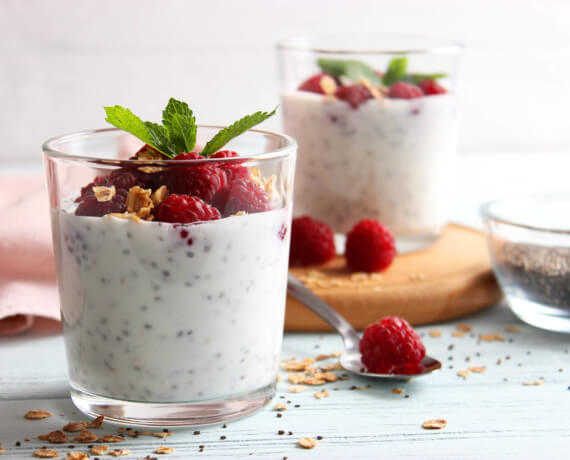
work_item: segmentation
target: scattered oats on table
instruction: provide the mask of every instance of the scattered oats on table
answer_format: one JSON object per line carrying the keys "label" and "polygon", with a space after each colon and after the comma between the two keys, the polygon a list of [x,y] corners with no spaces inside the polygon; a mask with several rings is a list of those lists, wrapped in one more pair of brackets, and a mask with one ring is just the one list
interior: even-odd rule
{"label": "scattered oats on table", "polygon": [[126,449],[114,449],[107,454],[115,457],[126,456],[130,455],[130,451]]}
{"label": "scattered oats on table", "polygon": [[453,337],[460,337],[460,338],[465,336],[465,333],[460,331],[453,331],[452,334]]}
{"label": "scattered oats on table", "polygon": [[81,421],[79,422],[70,422],[63,426],[63,431],[70,432],[79,432],[87,428],[87,422]]}
{"label": "scattered oats on table", "polygon": [[40,410],[29,410],[24,416],[24,418],[31,420],[45,419],[46,418],[51,417],[52,414],[46,411]]}
{"label": "scattered oats on table", "polygon": [[456,325],[456,329],[459,331],[465,332],[469,332],[472,330],[472,326],[471,326],[467,324],[461,323]]}
{"label": "scattered oats on table", "polygon": [[404,389],[400,388],[393,388],[392,391],[392,393],[397,394],[402,394],[406,391]]}
{"label": "scattered oats on table", "polygon": [[91,422],[87,424],[87,428],[95,428],[93,429],[100,428],[102,425],[104,420],[104,416],[102,415],[101,415],[92,420]]}
{"label": "scattered oats on table", "polygon": [[429,333],[430,336],[433,337],[439,337],[441,336],[441,332],[436,330],[430,330]]}
{"label": "scattered oats on table", "polygon": [[172,435],[172,432],[168,431],[163,431],[159,432],[152,432],[152,436],[164,439],[165,438]]}
{"label": "scattered oats on table", "polygon": [[298,444],[303,448],[307,449],[311,449],[317,446],[319,444],[318,443],[315,439],[311,438],[301,438],[298,440]]}
{"label": "scattered oats on table", "polygon": [[114,435],[105,435],[100,438],[99,441],[102,442],[114,443],[124,441],[124,439],[122,436]]}
{"label": "scattered oats on table", "polygon": [[503,342],[506,340],[499,334],[480,334],[479,337],[480,340],[485,341],[491,342],[492,341],[498,341]]}
{"label": "scattered oats on table", "polygon": [[288,377],[289,382],[293,384],[298,384],[302,383],[305,378],[304,374],[289,374]]}
{"label": "scattered oats on table", "polygon": [[543,381],[539,381],[541,380],[537,381],[526,381],[522,382],[522,385],[525,386],[539,386],[543,385]]}
{"label": "scattered oats on table", "polygon": [[422,427],[425,429],[441,429],[446,427],[448,422],[444,419],[433,419],[435,420],[430,420],[423,422]]}
{"label": "scattered oats on table", "polygon": [[97,455],[103,455],[109,450],[109,446],[105,445],[95,445],[97,446],[92,446],[90,450],[92,454]]}
{"label": "scattered oats on table", "polygon": [[159,454],[170,454],[174,452],[174,449],[170,447],[167,447],[161,446],[157,448],[156,448],[154,452],[154,453]]}
{"label": "scattered oats on table", "polygon": [[467,377],[471,372],[471,370],[467,369],[463,370],[461,370],[457,372],[457,375],[463,378],[464,379],[468,378]]}
{"label": "scattered oats on table", "polygon": [[81,431],[78,435],[73,438],[72,439],[73,442],[85,443],[89,443],[97,441],[98,437],[97,435],[86,429]]}
{"label": "scattered oats on table", "polygon": [[314,397],[317,399],[322,399],[330,396],[328,392],[323,390],[314,393]]}
{"label": "scattered oats on table", "polygon": [[59,454],[57,451],[50,449],[40,449],[34,451],[34,456],[38,458],[54,458],[59,456]]}
{"label": "scattered oats on table", "polygon": [[473,366],[468,368],[468,370],[471,372],[478,373],[482,373],[486,371],[486,367],[484,366]]}
{"label": "scattered oats on table", "polygon": [[307,390],[307,387],[303,385],[291,385],[293,386],[289,386],[288,391],[292,393],[299,393],[304,391]]}
{"label": "scattered oats on table", "polygon": [[274,409],[277,411],[283,411],[288,409],[288,405],[283,403],[277,403],[276,405],[275,403]]}
{"label": "scattered oats on table", "polygon": [[516,333],[521,332],[521,328],[518,326],[512,325],[508,325],[504,327],[504,330],[507,332],[511,332]]}
{"label": "scattered oats on table", "polygon": [[66,457],[66,460],[87,460],[89,459],[89,455],[85,453],[81,452],[69,452]]}

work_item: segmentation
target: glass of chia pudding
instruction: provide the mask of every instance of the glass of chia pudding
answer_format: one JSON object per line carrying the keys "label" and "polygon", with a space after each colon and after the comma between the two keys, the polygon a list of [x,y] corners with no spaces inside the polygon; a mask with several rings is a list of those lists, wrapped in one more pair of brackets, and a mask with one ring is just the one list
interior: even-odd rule
{"label": "glass of chia pudding", "polygon": [[43,145],[49,190],[54,244],[72,400],[82,412],[120,423],[168,426],[208,424],[241,417],[262,408],[274,395],[283,330],[296,144],[289,136],[250,129],[228,143],[222,151],[205,142],[221,131],[221,127],[197,126],[194,132],[196,152],[169,157],[123,130],[109,129],[82,132],[51,139]]}
{"label": "glass of chia pudding", "polygon": [[295,215],[307,214],[328,223],[336,232],[345,233],[358,221],[365,218],[381,220],[395,235],[398,252],[415,251],[429,246],[439,238],[447,223],[456,148],[457,114],[456,77],[462,46],[452,41],[421,37],[389,36],[324,36],[320,37],[289,39],[278,44],[282,90],[284,131],[299,142],[299,152],[295,192]]}

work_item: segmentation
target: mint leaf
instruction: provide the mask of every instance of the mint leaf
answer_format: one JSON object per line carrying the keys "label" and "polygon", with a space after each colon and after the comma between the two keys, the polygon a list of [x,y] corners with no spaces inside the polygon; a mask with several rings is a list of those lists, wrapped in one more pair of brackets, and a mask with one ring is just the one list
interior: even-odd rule
{"label": "mint leaf", "polygon": [[192,111],[186,103],[171,98],[163,112],[163,124],[166,130],[167,137],[176,149],[176,154],[184,152],[190,152],[194,149],[196,141],[196,132],[197,130],[195,118]]}
{"label": "mint leaf", "polygon": [[139,117],[135,115],[128,109],[117,105],[110,107],[104,107],[107,116],[106,121],[116,127],[128,132],[167,156],[172,157],[176,155],[175,149],[169,139],[164,127],[150,122],[143,122]]}
{"label": "mint leaf", "polygon": [[134,115],[131,111],[120,106],[116,105],[111,107],[104,107],[107,116],[106,121],[116,127],[132,134],[144,142],[152,145],[156,148],[152,143],[148,129],[143,121],[138,116]]}
{"label": "mint leaf", "polygon": [[387,86],[389,86],[396,82],[404,79],[406,75],[407,61],[407,57],[400,57],[394,58],[389,62],[388,68],[386,72],[382,78],[382,83]]}
{"label": "mint leaf", "polygon": [[228,127],[221,130],[211,139],[207,142],[202,151],[201,155],[208,157],[219,150],[231,140],[256,125],[264,121],[275,114],[277,107],[271,112],[265,112],[259,111],[253,114],[245,116]]}
{"label": "mint leaf", "polygon": [[320,58],[317,62],[323,72],[328,73],[338,78],[345,77],[355,82],[365,77],[371,84],[377,85],[381,85],[381,80],[374,68],[363,62],[355,60],[337,60]]}
{"label": "mint leaf", "polygon": [[148,130],[151,141],[152,142],[148,143],[167,156],[173,158],[180,152],[169,138],[168,133],[165,127],[155,123],[149,122],[143,122]]}
{"label": "mint leaf", "polygon": [[427,79],[435,80],[440,78],[444,78],[448,75],[444,73],[432,74],[420,74],[414,73],[416,74],[408,74],[403,80],[408,81],[414,84],[418,85],[420,84],[422,80]]}

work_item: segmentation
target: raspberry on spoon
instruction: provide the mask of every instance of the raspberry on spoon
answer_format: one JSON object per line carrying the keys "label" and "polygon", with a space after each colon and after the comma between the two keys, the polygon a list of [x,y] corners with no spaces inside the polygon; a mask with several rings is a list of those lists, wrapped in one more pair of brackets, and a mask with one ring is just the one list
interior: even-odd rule
{"label": "raspberry on spoon", "polygon": [[361,359],[368,372],[388,374],[392,373],[411,374],[426,355],[425,348],[418,334],[405,319],[397,317],[384,317],[377,323],[367,326],[360,341],[359,348],[361,355]]}

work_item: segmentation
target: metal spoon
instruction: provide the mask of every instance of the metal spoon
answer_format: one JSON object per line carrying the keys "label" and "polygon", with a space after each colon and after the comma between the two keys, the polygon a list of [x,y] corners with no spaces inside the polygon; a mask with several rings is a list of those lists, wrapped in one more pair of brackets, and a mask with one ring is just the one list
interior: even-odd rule
{"label": "metal spoon", "polygon": [[381,374],[366,372],[361,360],[359,349],[360,336],[354,328],[339,314],[325,302],[306,287],[293,275],[289,273],[288,278],[288,294],[295,298],[301,302],[325,321],[340,334],[343,340],[345,349],[341,356],[340,361],[341,365],[347,370],[362,376],[396,380],[405,380],[409,378],[421,376],[432,372],[441,368],[442,364],[437,360],[426,355],[419,365],[415,374]]}

